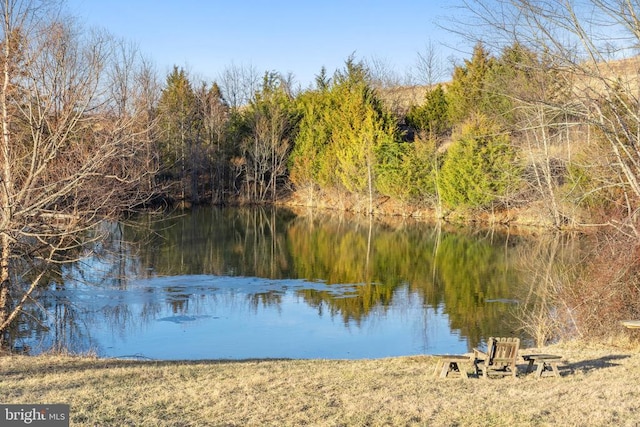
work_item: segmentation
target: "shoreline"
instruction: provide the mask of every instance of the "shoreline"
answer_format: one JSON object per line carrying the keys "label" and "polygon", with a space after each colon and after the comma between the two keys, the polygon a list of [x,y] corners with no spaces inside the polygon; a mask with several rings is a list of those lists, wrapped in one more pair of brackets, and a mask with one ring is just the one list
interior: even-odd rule
{"label": "shoreline", "polygon": [[637,378],[640,374],[640,346],[637,339],[622,345],[607,344],[597,345],[575,341],[520,352],[541,352],[562,355],[561,378],[536,378],[531,374],[520,373],[517,378],[480,379],[472,377],[467,380],[434,378],[433,372],[437,359],[432,356],[411,356],[379,359],[345,360],[302,359],[280,360],[139,361],[56,355],[0,357],[0,393],[4,404],[66,403],[71,407],[71,425],[113,426],[118,425],[191,426],[292,425],[347,426],[372,425],[483,425],[514,426],[547,425],[576,426],[634,425],[639,422]]}
{"label": "shoreline", "polygon": [[[609,225],[605,224],[590,225],[579,218],[567,219],[565,224],[561,227],[554,226],[552,218],[544,214],[546,210],[544,206],[532,204],[523,207],[506,209],[475,211],[455,211],[423,206],[419,206],[385,197],[377,197],[374,206],[372,217],[385,222],[391,222],[411,220],[433,224],[442,223],[452,226],[502,227],[509,229],[521,230],[525,233],[564,232],[587,232]],[[311,198],[305,198],[301,192],[295,192],[273,203],[277,206],[284,206],[297,213],[303,213],[309,210],[316,210],[341,215],[352,215],[366,218],[370,216],[367,212],[369,208],[368,201],[359,196],[342,194],[334,195],[317,195]]]}

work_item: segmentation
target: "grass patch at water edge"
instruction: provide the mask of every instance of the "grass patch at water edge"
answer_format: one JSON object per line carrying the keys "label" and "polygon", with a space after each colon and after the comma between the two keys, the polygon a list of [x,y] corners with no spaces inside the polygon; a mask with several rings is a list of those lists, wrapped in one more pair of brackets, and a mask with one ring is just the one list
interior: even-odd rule
{"label": "grass patch at water edge", "polygon": [[291,426],[307,425],[328,426],[441,426],[577,426],[640,425],[640,348],[586,347],[578,343],[568,343],[545,348],[542,352],[563,355],[562,377],[537,379],[524,373],[525,364],[521,365],[519,377],[484,380],[472,377],[468,380],[435,378],[433,373],[437,360],[429,355],[372,360],[271,360],[172,362],[122,360],[48,355],[35,357],[15,356],[0,357],[0,404],[70,404],[72,425],[111,426]]}

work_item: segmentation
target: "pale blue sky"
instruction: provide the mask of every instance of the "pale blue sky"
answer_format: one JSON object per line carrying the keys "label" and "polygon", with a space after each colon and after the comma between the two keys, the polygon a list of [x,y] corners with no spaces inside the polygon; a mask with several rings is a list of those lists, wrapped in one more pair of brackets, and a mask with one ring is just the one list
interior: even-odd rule
{"label": "pale blue sky", "polygon": [[175,65],[184,67],[190,72],[208,81],[215,80],[223,70],[233,64],[237,66],[253,66],[261,73],[268,70],[294,74],[297,82],[304,86],[310,83],[324,65],[330,73],[343,66],[350,54],[355,53],[357,59],[377,59],[393,67],[394,71],[403,76],[416,64],[418,56],[430,42],[437,47],[444,63],[453,55],[462,55],[449,47],[437,46],[442,42],[468,51],[467,46],[461,46],[450,33],[439,28],[438,24],[446,25],[446,18],[457,12],[451,8],[453,1],[417,0],[359,0],[327,0],[319,2],[274,0],[266,1],[224,0],[220,1],[186,0],[67,0],[68,10],[86,26],[104,28],[114,35],[137,43],[143,53],[155,63],[162,78]]}

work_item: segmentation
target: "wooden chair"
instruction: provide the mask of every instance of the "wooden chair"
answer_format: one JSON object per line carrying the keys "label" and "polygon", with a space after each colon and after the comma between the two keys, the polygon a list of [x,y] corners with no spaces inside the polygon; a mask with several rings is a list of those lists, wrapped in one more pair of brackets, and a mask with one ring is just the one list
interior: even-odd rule
{"label": "wooden chair", "polygon": [[517,366],[516,364],[520,342],[519,338],[489,338],[486,352],[474,348],[474,367],[477,376],[480,369],[482,372],[482,377],[486,378],[490,375],[500,375],[504,376],[509,375],[516,377],[517,373]]}

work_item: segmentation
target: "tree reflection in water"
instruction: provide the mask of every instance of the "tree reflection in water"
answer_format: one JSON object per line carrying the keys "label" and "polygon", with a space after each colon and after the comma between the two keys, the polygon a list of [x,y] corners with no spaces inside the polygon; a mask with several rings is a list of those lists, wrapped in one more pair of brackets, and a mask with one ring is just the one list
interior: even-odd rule
{"label": "tree reflection in water", "polygon": [[[464,340],[468,350],[490,336],[515,335],[518,327],[513,316],[513,302],[522,279],[515,267],[516,258],[530,242],[523,238],[495,232],[465,229],[445,230],[439,227],[407,221],[392,225],[363,218],[314,214],[298,216],[285,209],[222,209],[210,208],[160,218],[153,215],[139,218],[135,223],[106,224],[111,238],[95,249],[93,255],[62,272],[63,283],[44,290],[43,306],[48,316],[34,305],[14,334],[15,344],[42,342],[42,347],[67,348],[80,352],[102,345],[89,339],[107,323],[112,335],[131,336],[131,330],[150,330],[160,316],[182,322],[218,318],[215,307],[225,304],[238,312],[273,309],[285,316],[282,308],[290,294],[312,308],[317,315],[340,319],[345,327],[358,327],[374,318],[381,323],[391,311],[398,316],[416,316],[413,307],[417,304],[425,309],[418,319],[425,343],[430,339],[430,317],[436,315],[446,319],[451,334]],[[232,284],[225,288],[223,277],[245,278],[241,289]]]}

